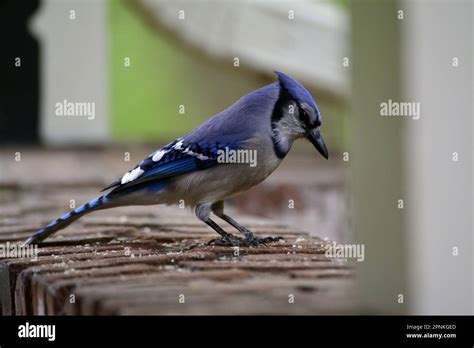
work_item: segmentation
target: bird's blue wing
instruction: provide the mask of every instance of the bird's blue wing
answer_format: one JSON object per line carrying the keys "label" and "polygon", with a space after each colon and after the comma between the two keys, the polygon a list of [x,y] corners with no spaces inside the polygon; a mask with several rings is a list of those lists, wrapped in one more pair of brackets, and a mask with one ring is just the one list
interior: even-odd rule
{"label": "bird's blue wing", "polygon": [[239,144],[233,143],[224,143],[216,141],[210,141],[188,142],[183,139],[179,139],[154,152],[125,174],[122,178],[115,181],[105,188],[104,191],[114,187],[114,192],[121,190],[125,188],[143,183],[148,181],[164,179],[189,172],[206,169],[214,166],[218,164],[219,150],[232,149],[237,149]]}
{"label": "bird's blue wing", "polygon": [[261,134],[271,136],[270,119],[279,91],[278,84],[271,84],[249,94],[238,100],[234,105],[212,117],[191,132],[181,138],[176,140],[153,153],[128,172],[120,179],[110,184],[105,190],[115,187],[114,191],[151,180],[159,180],[198,170],[206,169],[219,164],[217,160],[218,156],[218,151],[228,149],[237,150],[245,146],[245,142],[250,139],[256,134]]}

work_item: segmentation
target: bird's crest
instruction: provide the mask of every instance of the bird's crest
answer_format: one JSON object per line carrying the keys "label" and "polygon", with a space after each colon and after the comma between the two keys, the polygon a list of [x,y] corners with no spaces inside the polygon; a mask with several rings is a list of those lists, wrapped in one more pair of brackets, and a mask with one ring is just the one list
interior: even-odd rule
{"label": "bird's crest", "polygon": [[278,78],[281,87],[286,90],[293,99],[299,103],[305,103],[313,107],[315,112],[319,115],[319,110],[312,96],[311,95],[300,82],[293,78],[285,74],[278,71],[274,71]]}

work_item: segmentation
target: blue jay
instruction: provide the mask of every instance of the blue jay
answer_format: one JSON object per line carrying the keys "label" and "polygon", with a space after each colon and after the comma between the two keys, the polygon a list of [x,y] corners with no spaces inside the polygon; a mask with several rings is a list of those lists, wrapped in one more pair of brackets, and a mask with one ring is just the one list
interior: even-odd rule
{"label": "blue jay", "polygon": [[[222,237],[209,242],[214,245],[237,246],[256,246],[281,239],[277,237],[258,238],[249,230],[224,213],[224,200],[250,188],[260,183],[275,170],[289,151],[294,140],[301,138],[307,138],[323,157],[328,158],[328,151],[320,133],[321,121],[320,112],[313,98],[300,82],[280,72],[275,71],[278,81],[251,92],[186,135],[153,152],[119,179],[113,182],[103,190],[109,192],[65,214],[37,232],[24,243],[28,244],[40,242],[52,234],[64,228],[82,216],[93,211],[129,205],[176,204],[182,200],[189,206],[193,208],[197,217],[217,232]],[[256,165],[252,166],[247,163],[230,163],[223,161],[221,156],[224,151],[231,152],[253,151],[257,156]],[[241,233],[242,238],[226,232],[211,218],[211,212],[231,225]]]}

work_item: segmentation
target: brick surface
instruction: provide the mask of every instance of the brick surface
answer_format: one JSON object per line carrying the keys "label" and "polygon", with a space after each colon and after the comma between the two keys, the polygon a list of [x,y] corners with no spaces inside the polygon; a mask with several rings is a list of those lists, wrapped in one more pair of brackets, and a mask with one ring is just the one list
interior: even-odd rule
{"label": "brick surface", "polygon": [[[261,236],[282,236],[285,240],[254,248],[234,248],[206,245],[207,241],[218,236],[212,230],[199,221],[188,211],[174,207],[127,207],[98,212],[85,217],[49,239],[39,247],[37,259],[15,257],[0,259],[0,282],[1,314],[6,315],[65,315],[192,314],[297,314],[350,313],[353,308],[353,265],[342,259],[330,259],[324,256],[326,241],[295,228],[285,226],[278,221],[235,214],[235,218]],[[93,197],[103,184],[100,176],[94,177],[94,169],[87,169],[85,178],[75,177],[61,178],[55,183],[50,179],[44,179],[50,172],[43,168],[38,174],[41,185],[34,185],[30,179],[11,176],[0,184],[0,244],[20,242],[67,210],[70,198],[80,203]],[[41,164],[42,154],[30,153],[33,163]],[[228,231],[234,233],[230,226],[221,223]]]}

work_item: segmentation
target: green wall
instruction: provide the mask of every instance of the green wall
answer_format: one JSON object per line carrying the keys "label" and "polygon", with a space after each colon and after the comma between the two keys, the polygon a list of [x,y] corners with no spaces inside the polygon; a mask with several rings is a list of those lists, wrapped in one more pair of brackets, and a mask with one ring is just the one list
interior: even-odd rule
{"label": "green wall", "polygon": [[[121,0],[109,0],[109,93],[110,115],[112,136],[115,141],[121,141],[164,143],[186,133],[211,116],[229,106],[241,96],[274,80],[271,71],[275,69],[271,66],[265,74],[259,74],[245,67],[245,62],[241,62],[241,67],[234,69],[232,61],[215,60],[196,49],[188,46],[168,33],[153,27],[143,14],[134,7],[133,2]],[[337,98],[328,98],[317,91],[311,90],[323,114],[324,130],[325,138],[332,150],[342,148],[345,130],[344,123],[345,108]],[[124,67],[124,57],[130,57],[130,67]],[[185,105],[185,115],[179,113],[179,104]]]}

